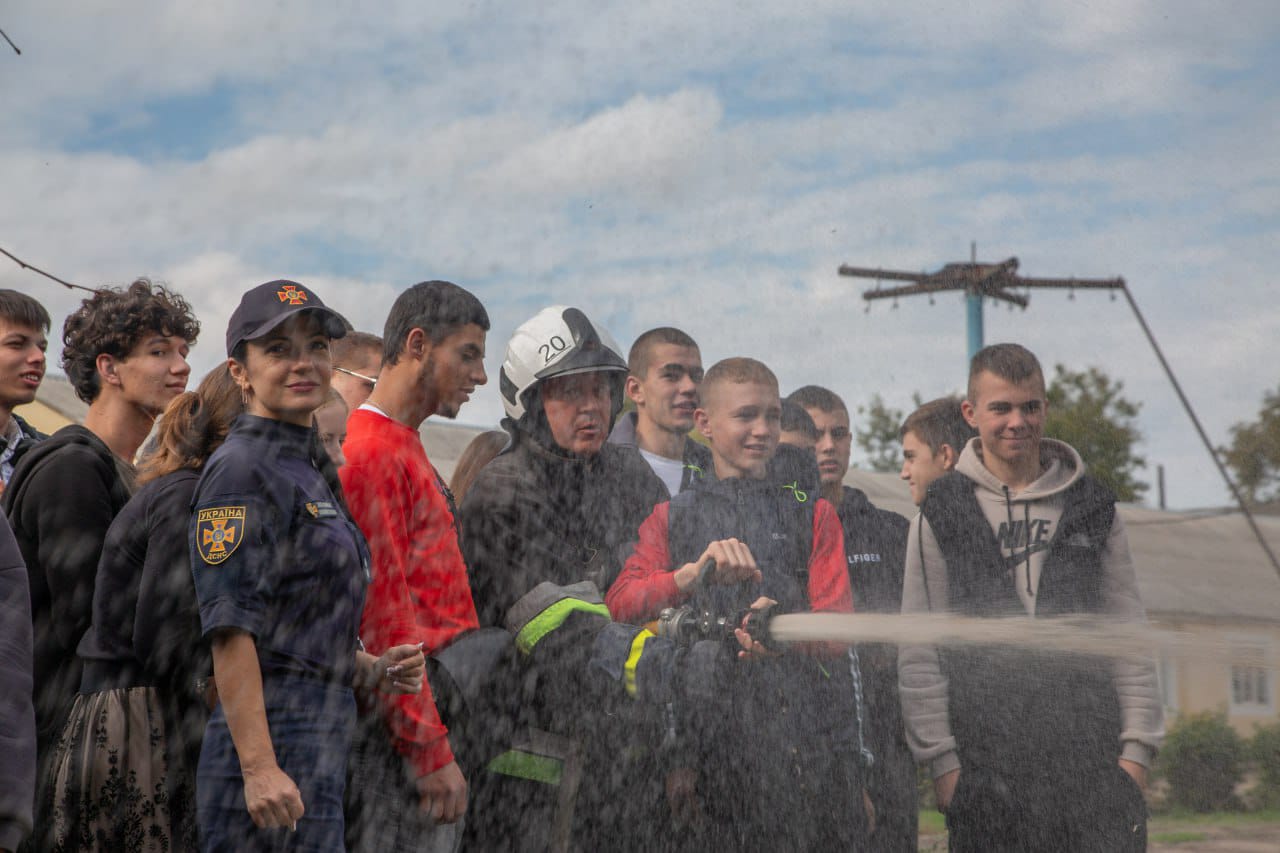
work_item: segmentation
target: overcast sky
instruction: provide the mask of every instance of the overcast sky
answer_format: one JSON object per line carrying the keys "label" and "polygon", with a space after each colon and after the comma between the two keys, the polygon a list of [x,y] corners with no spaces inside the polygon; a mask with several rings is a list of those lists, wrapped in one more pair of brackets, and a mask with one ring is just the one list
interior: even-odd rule
{"label": "overcast sky", "polygon": [[[1280,365],[1280,310],[1274,280],[1280,238],[1280,8],[1275,3],[1055,2],[546,3],[233,0],[212,3],[9,0],[0,6],[0,25],[23,53],[0,46],[0,247],[79,284],[123,284],[142,274],[169,283],[195,304],[205,329],[191,359],[201,374],[221,359],[226,320],[245,288],[278,277],[304,281],[360,328],[379,332],[395,293],[420,279],[447,278],[474,290],[493,317],[487,362],[492,381],[460,415],[463,422],[495,424],[501,413],[495,377],[513,327],[547,303],[577,304],[627,344],[652,325],[678,324],[700,341],[706,363],[731,355],[756,355],[776,369],[785,391],[810,382],[832,386],[855,408],[878,392],[896,408],[961,388],[967,364],[962,296],[865,305],[859,293],[875,282],[837,277],[840,263],[918,271],[968,259],[971,239],[985,262],[1016,256],[1026,276],[1125,277],[1215,442],[1226,442],[1231,423],[1254,416]],[[1047,365],[1102,366],[1141,404],[1142,454],[1165,467],[1172,507],[1222,505],[1228,496],[1125,303],[1097,293],[1036,292],[1026,312],[987,307],[987,341],[1018,340]],[[0,258],[0,284],[38,295],[59,322],[79,298]]]}

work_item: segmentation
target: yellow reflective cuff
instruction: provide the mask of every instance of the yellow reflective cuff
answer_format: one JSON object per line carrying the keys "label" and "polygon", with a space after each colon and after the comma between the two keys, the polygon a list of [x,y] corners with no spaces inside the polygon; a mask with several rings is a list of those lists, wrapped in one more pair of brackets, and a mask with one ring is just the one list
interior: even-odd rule
{"label": "yellow reflective cuff", "polygon": [[625,664],[625,687],[629,695],[633,697],[637,695],[636,674],[636,669],[642,655],[644,647],[648,640],[656,635],[652,632],[643,628],[634,638],[631,645],[630,653]]}
{"label": "yellow reflective cuff", "polygon": [[494,758],[486,767],[490,772],[550,785],[559,785],[562,776],[563,764],[560,760],[519,750],[512,749]]}
{"label": "yellow reflective cuff", "polygon": [[611,619],[607,606],[603,604],[595,604],[571,598],[559,599],[524,625],[517,635],[515,641],[518,648],[523,654],[529,654],[541,639],[561,626],[571,613],[581,611],[601,615],[607,619]]}

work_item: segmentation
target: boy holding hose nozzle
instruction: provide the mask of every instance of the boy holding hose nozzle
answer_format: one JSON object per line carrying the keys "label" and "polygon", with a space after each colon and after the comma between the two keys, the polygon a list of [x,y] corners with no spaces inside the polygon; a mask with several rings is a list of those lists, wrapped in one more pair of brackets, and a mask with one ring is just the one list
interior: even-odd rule
{"label": "boy holding hose nozzle", "polygon": [[[832,505],[818,497],[816,470],[803,475],[790,457],[777,461],[781,406],[776,377],[763,363],[747,358],[730,358],[715,365],[705,375],[695,424],[710,444],[715,471],[655,510],[641,527],[639,544],[605,599],[615,620],[637,624],[658,618],[664,608],[691,605],[693,613],[735,619],[748,610],[852,612],[852,602],[839,523]],[[740,647],[739,660],[722,668],[719,695],[676,709],[681,725],[676,764],[693,770],[709,839],[735,849],[849,849],[858,845],[866,833],[858,768],[854,692],[847,657],[821,649],[778,652],[749,635],[744,619],[733,632]]]}

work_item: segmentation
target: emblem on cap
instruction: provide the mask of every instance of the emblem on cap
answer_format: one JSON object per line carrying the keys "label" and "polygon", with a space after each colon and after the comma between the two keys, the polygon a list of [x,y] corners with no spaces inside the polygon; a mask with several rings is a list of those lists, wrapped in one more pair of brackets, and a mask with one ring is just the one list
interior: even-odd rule
{"label": "emblem on cap", "polygon": [[208,507],[197,512],[197,547],[201,557],[207,564],[216,565],[226,560],[239,546],[243,538],[246,510],[244,506]]}
{"label": "emblem on cap", "polygon": [[285,284],[277,293],[279,300],[295,306],[305,304],[308,299],[307,293],[295,284]]}

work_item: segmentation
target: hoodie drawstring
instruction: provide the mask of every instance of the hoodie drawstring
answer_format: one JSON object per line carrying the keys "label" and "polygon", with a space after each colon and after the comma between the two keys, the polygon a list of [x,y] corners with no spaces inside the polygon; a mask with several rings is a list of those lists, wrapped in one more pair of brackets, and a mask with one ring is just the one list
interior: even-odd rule
{"label": "hoodie drawstring", "polygon": [[[1030,550],[1030,515],[1029,502],[1024,501],[1024,544],[1023,557],[1026,564],[1025,571],[1028,596],[1034,597],[1034,592],[1032,588],[1030,568],[1031,555]],[[1007,518],[1010,535],[1013,536],[1015,531],[1015,524],[1011,504],[1011,496],[1008,486],[1002,485],[1006,502]],[[1016,539],[1011,545],[1011,554],[1016,551]]]}
{"label": "hoodie drawstring", "polygon": [[1024,552],[1026,563],[1027,592],[1030,597],[1034,597],[1035,593],[1032,588],[1030,568],[1031,562],[1030,535],[1030,502],[1024,500]]}

